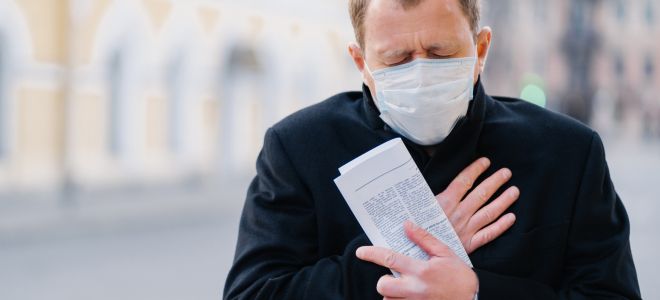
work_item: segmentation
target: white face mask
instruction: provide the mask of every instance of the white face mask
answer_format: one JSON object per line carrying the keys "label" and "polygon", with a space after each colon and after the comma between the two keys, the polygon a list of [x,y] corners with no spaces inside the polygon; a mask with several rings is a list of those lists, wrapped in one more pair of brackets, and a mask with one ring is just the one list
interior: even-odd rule
{"label": "white face mask", "polygon": [[445,139],[460,119],[466,115],[469,103],[473,96],[473,80],[476,57],[453,59],[418,59],[402,65],[381,69],[371,72],[365,62],[366,69],[373,77],[376,89],[375,102],[381,113],[380,118],[396,132],[416,143],[422,145],[431,145],[439,143]]}

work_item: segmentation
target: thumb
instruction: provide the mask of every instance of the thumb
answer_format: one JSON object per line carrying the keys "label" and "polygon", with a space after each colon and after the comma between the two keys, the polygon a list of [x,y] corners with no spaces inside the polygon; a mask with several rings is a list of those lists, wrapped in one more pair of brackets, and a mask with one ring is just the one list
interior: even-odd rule
{"label": "thumb", "polygon": [[406,234],[410,240],[416,244],[425,251],[428,255],[432,256],[441,257],[445,257],[454,255],[452,250],[446,245],[424,229],[416,225],[410,221],[406,221],[404,225],[404,229]]}

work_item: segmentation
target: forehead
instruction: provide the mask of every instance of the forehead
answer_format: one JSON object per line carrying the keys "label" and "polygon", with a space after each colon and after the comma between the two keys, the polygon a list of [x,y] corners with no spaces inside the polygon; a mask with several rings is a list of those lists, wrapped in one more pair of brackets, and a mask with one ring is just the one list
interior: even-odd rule
{"label": "forehead", "polygon": [[372,0],[367,10],[363,26],[365,46],[371,50],[379,52],[400,48],[404,44],[411,44],[429,46],[424,44],[447,45],[465,42],[471,40],[472,34],[468,20],[462,10],[459,0],[423,0],[415,6],[404,8],[395,0]]}

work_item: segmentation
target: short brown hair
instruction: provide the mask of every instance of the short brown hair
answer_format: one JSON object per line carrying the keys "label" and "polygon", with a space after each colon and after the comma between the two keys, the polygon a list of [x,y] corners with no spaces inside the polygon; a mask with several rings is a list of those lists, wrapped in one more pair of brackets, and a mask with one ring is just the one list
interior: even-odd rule
{"label": "short brown hair", "polygon": [[[349,0],[349,12],[354,30],[356,39],[360,46],[364,48],[364,29],[363,25],[367,10],[371,0]],[[457,0],[460,4],[463,12],[467,18],[472,31],[476,36],[479,26],[481,9],[480,6],[480,0]],[[413,7],[426,0],[391,0],[397,2],[405,9]]]}

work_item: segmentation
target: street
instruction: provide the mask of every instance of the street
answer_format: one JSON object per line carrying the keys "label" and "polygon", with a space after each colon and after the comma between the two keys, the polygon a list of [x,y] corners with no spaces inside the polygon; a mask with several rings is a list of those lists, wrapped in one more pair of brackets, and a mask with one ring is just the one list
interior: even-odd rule
{"label": "street", "polygon": [[[230,267],[236,240],[236,233],[243,195],[249,180],[248,176],[203,192],[196,200],[182,194],[170,193],[169,206],[152,203],[143,205],[142,211],[137,211],[130,217],[110,219],[115,222],[86,222],[84,217],[78,218],[80,227],[89,226],[86,230],[67,227],[68,216],[52,224],[58,234],[40,234],[36,230],[27,235],[31,238],[12,237],[6,232],[0,232],[0,299],[17,300],[48,299],[84,300],[91,299],[219,299],[227,272]],[[641,144],[622,140],[609,142],[604,138],[613,181],[629,212],[632,226],[631,242],[644,299],[660,299],[660,287],[656,278],[660,263],[655,254],[660,244],[660,236],[655,232],[660,226],[660,204],[657,200],[656,188],[660,183],[660,143]],[[99,218],[105,210],[80,209],[78,215]],[[62,234],[66,229],[72,234]],[[12,224],[4,223],[5,229]]]}

